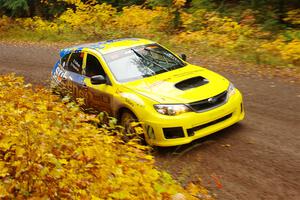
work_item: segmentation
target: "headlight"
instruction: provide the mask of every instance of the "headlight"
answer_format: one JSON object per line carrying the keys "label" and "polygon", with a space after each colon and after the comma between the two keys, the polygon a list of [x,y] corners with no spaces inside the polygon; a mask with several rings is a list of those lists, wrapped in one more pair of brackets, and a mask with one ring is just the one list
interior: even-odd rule
{"label": "headlight", "polygon": [[154,105],[154,107],[158,113],[165,115],[172,115],[172,116],[191,111],[188,107],[182,104],[177,104],[171,105],[173,104],[168,105],[164,104],[156,104],[158,105]]}
{"label": "headlight", "polygon": [[230,82],[228,89],[228,95],[229,97],[235,94],[236,90],[235,91],[235,86],[231,83]]}

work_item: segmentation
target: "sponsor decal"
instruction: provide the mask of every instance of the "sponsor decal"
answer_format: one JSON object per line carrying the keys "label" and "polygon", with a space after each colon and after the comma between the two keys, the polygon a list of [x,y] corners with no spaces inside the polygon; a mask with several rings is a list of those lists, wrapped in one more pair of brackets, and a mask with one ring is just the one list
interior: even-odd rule
{"label": "sponsor decal", "polygon": [[53,75],[54,78],[59,82],[61,82],[64,77],[65,80],[66,76],[66,71],[62,70],[60,66],[57,66]]}

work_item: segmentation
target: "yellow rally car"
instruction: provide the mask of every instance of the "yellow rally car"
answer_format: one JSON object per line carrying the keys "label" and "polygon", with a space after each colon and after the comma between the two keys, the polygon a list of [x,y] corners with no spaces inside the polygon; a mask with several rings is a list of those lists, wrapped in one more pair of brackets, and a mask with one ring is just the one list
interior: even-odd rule
{"label": "yellow rally car", "polygon": [[243,119],[244,113],[241,93],[225,78],[204,68],[187,63],[184,56],[180,57],[158,44],[149,40],[133,38],[126,38],[76,46],[61,50],[60,59],[55,65],[52,72],[52,87],[64,86],[72,91],[72,95],[77,98],[84,98],[86,106],[94,108],[100,111],[105,111],[119,120],[123,126],[129,121],[137,120],[143,123],[145,134],[145,138],[148,144],[159,146],[172,146],[185,144],[225,128]]}

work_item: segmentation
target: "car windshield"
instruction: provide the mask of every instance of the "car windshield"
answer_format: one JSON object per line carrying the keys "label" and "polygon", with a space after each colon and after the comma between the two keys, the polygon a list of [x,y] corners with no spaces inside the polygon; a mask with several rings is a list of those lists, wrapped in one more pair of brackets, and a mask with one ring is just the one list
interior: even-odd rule
{"label": "car windshield", "polygon": [[127,82],[140,79],[169,71],[180,68],[187,65],[170,52],[157,44],[150,44],[121,50],[110,53],[105,54],[104,58],[117,81],[122,82]]}

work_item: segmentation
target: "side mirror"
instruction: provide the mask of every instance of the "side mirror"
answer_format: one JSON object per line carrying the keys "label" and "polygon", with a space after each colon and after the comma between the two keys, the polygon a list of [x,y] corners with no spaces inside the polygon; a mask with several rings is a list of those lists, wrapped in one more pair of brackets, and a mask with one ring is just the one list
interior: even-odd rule
{"label": "side mirror", "polygon": [[186,54],[182,54],[179,56],[183,59],[182,60],[186,61],[187,57]]}
{"label": "side mirror", "polygon": [[104,84],[106,83],[106,78],[104,76],[100,75],[94,75],[96,76],[92,76],[91,79],[91,83],[95,85]]}

